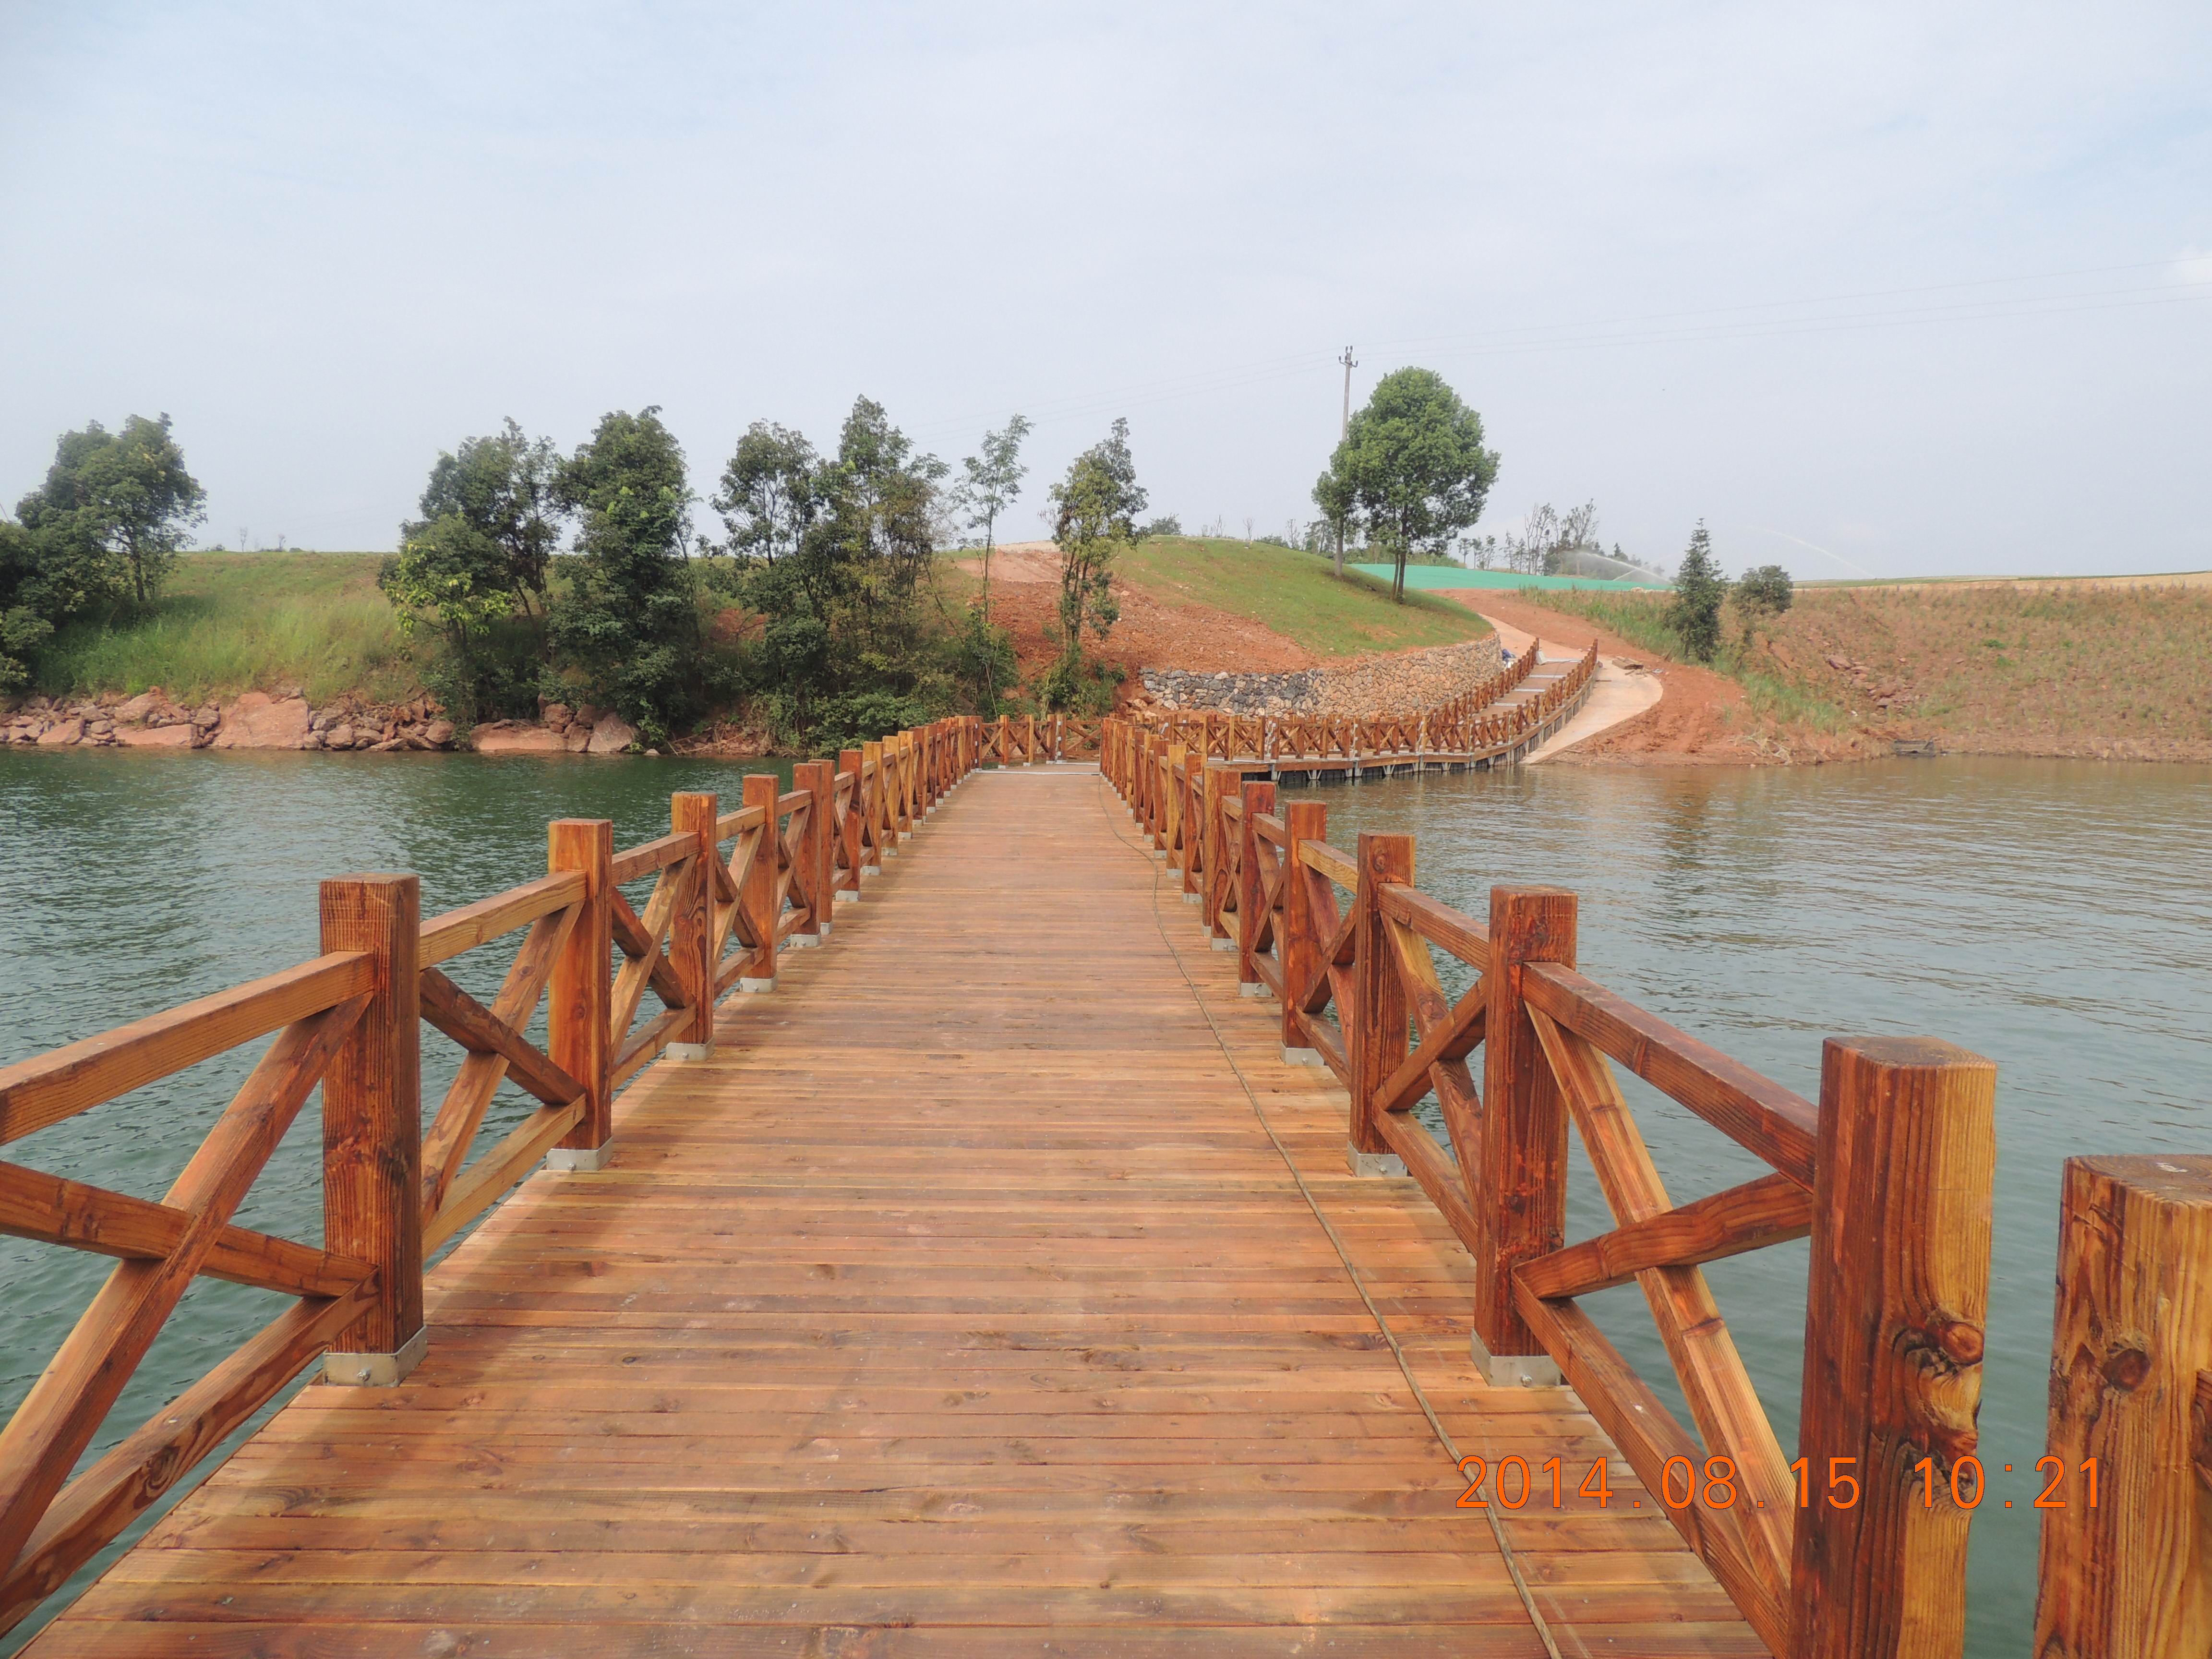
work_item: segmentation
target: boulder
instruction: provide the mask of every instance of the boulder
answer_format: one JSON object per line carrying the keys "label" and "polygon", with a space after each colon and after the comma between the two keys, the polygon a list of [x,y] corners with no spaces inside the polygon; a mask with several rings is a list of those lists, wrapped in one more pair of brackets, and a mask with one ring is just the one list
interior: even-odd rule
{"label": "boulder", "polygon": [[78,744],[83,735],[84,723],[81,718],[72,716],[56,720],[48,725],[37,738],[39,746],[69,746]]}
{"label": "boulder", "polygon": [[193,729],[188,723],[160,726],[120,726],[115,732],[115,740],[123,746],[147,748],[190,750],[193,742]]}
{"label": "boulder", "polygon": [[567,752],[583,754],[587,750],[592,734],[591,728],[580,722],[574,722],[561,735]]}
{"label": "boulder", "polygon": [[425,729],[424,734],[432,747],[442,749],[451,746],[455,735],[455,727],[452,721],[441,718],[432,720]]}
{"label": "boulder", "polygon": [[325,734],[325,748],[340,750],[348,750],[354,746],[356,737],[355,727],[349,722],[337,724],[328,729]]}
{"label": "boulder", "polygon": [[536,724],[514,721],[500,721],[475,726],[471,740],[476,751],[482,754],[558,754],[565,751],[562,735]]}
{"label": "boulder", "polygon": [[218,749],[300,749],[309,732],[310,712],[304,697],[288,697],[280,701],[258,692],[245,693],[224,714],[212,746]]}
{"label": "boulder", "polygon": [[621,754],[636,743],[636,730],[614,714],[605,714],[592,726],[586,752],[594,755]]}
{"label": "boulder", "polygon": [[191,715],[191,723],[194,726],[204,730],[213,731],[221,725],[221,710],[215,704],[207,704],[194,711]]}
{"label": "boulder", "polygon": [[143,722],[158,709],[166,705],[161,688],[155,687],[122,703],[114,711],[113,717],[118,722],[134,725]]}
{"label": "boulder", "polygon": [[553,702],[545,705],[540,713],[544,724],[556,732],[564,732],[575,720],[574,711],[565,703]]}

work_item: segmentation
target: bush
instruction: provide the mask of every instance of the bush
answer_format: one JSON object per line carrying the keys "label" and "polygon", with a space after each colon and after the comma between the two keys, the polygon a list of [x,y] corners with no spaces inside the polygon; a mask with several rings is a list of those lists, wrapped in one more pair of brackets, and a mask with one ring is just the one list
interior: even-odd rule
{"label": "bush", "polygon": [[928,708],[913,699],[883,691],[863,691],[826,700],[820,705],[812,735],[812,747],[819,753],[830,753],[876,740],[899,731],[925,725],[935,716]]}

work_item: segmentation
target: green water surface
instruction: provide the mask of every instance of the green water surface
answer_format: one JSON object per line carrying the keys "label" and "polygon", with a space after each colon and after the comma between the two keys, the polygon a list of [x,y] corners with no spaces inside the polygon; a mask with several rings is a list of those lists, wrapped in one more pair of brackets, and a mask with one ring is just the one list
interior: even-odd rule
{"label": "green water surface", "polygon": [[[1492,882],[1551,883],[1579,893],[1583,971],[1808,1097],[1815,1095],[1820,1038],[1834,1033],[1932,1033],[1982,1052],[2000,1065],[1996,1231],[1982,1439],[1991,1489],[1975,1521],[1970,1602],[1975,1656],[2023,1652],[2033,1603],[2033,1462],[2042,1453],[2059,1165],[2073,1153],[2212,1150],[2212,769],[1953,759],[1821,769],[1636,770],[1557,768],[1316,788],[1341,847],[1364,828],[1415,834],[1420,886],[1481,915]],[[315,954],[317,879],[357,870],[419,872],[427,914],[473,900],[542,871],[549,818],[610,816],[623,846],[665,832],[671,791],[710,788],[735,801],[744,766],[681,761],[0,751],[0,1065]],[[213,1062],[9,1147],[10,1159],[152,1197],[165,1189],[242,1077],[252,1052]],[[1714,1266],[1710,1277],[1786,1447],[1794,1447],[1806,1255],[1802,1243]],[[0,1414],[13,1409],[106,1271],[99,1259],[0,1238]],[[275,1297],[205,1281],[195,1285],[112,1416],[110,1439],[137,1425],[273,1315]],[[1711,1128],[1626,1078],[1644,1132],[1677,1200],[1752,1177],[1764,1169]],[[240,1212],[240,1222],[312,1240],[319,1235],[319,1129],[311,1107]],[[1637,1290],[1591,1297],[1594,1312],[1649,1378],[1668,1373]],[[1586,1164],[1571,1176],[1571,1231],[1583,1237],[1607,1224]],[[496,947],[455,964],[463,983],[489,996],[510,953]],[[441,1095],[456,1054],[426,1031],[426,1100]],[[532,1109],[510,1088],[495,1105],[489,1136]]]}

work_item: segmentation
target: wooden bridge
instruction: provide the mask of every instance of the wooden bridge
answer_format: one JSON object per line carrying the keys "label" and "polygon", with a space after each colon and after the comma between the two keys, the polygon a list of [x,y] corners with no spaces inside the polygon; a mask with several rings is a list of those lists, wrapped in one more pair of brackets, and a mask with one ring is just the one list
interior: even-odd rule
{"label": "wooden bridge", "polygon": [[[1420,894],[1406,837],[1328,846],[1324,808],[1115,721],[1098,734],[1103,766],[976,768],[993,733],[956,720],[745,786],[741,806],[679,794],[666,837],[617,854],[605,822],[556,823],[545,877],[425,922],[411,875],[326,882],[318,960],[0,1072],[0,1142],[274,1033],[250,1081],[161,1203],[0,1164],[0,1231],[118,1258],[118,1268],[0,1437],[0,1622],[19,1621],[305,1368],[318,1375],[33,1640],[33,1655],[1522,1655],[1957,1654],[1989,1246],[1992,1068],[1926,1040],[1831,1042],[1817,1107],[1666,1025],[1576,971],[1572,895],[1501,888],[1478,919]],[[2107,1502],[2046,1515],[2047,1628],[2081,1656],[2185,1650],[2133,1644],[2191,1549]],[[1803,1455],[1785,1462],[1697,1264],[1811,1234]],[[275,1322],[145,1425],[92,1457],[102,1421],[186,1285],[205,1273],[282,1297]],[[1639,1073],[1774,1167],[1766,1178],[1677,1206],[1658,1184],[1610,1065]],[[325,1238],[310,1245],[234,1225],[236,1206],[318,1083],[323,1087]],[[1695,1420],[1681,1425],[1576,1304],[1578,1295],[1641,1282]],[[2122,1314],[2124,1238],[2083,1267],[2060,1319],[2087,1365]],[[1569,1246],[1561,1223],[1569,1121],[1589,1152],[1620,1224]],[[2052,1443],[2082,1458],[2165,1419],[2088,1399]],[[439,965],[520,935],[501,993],[480,1004]],[[419,1099],[424,1023],[468,1056],[434,1114]],[[543,1105],[491,1148],[473,1148],[502,1079]],[[2131,1352],[2161,1378],[2194,1339],[2142,1322]],[[2155,1508],[2174,1484],[2143,1457],[2128,1495]],[[1456,1159],[1408,1109],[1437,1099]],[[427,1275],[424,1253],[475,1226]]]}

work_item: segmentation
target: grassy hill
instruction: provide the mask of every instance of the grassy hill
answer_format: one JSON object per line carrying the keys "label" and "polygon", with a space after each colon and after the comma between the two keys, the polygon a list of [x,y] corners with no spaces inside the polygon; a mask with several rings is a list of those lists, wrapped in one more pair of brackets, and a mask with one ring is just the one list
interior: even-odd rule
{"label": "grassy hill", "polygon": [[[185,554],[151,614],[106,629],[82,623],[68,628],[43,656],[37,689],[52,695],[136,694],[156,684],[179,702],[299,686],[317,703],[354,691],[380,702],[401,700],[420,689],[413,663],[389,605],[375,586],[379,553],[285,552]],[[1266,629],[1316,657],[1332,659],[1484,636],[1488,626],[1462,605],[1415,593],[1401,607],[1370,578],[1334,579],[1326,561],[1275,547],[1228,539],[1152,538],[1122,560],[1117,579],[1159,605],[1178,607],[1202,630],[1207,612],[1219,612]],[[948,600],[965,598],[975,581],[949,559],[939,567]],[[1042,618],[1047,589],[1031,583]]]}
{"label": "grassy hill", "polygon": [[[1747,650],[1731,607],[1720,668],[1742,682],[1757,711],[1829,730],[1939,738],[1948,748],[1982,753],[2212,760],[2212,684],[2203,667],[2212,644],[2212,586],[2179,577],[2172,580],[1975,581],[1801,587],[1790,611],[1761,628]],[[1680,659],[1679,643],[1664,621],[1665,597],[1531,592],[1518,596],[1529,603],[1583,617],[1654,653]]]}
{"label": "grassy hill", "polygon": [[1329,560],[1267,544],[1227,538],[1150,538],[1117,562],[1120,579],[1163,602],[1202,605],[1250,618],[1325,659],[1451,643],[1489,635],[1489,626],[1462,605],[1427,593],[1408,591],[1403,605],[1392,601],[1387,583],[1354,572],[1337,580]]}
{"label": "grassy hill", "polygon": [[319,703],[352,690],[383,702],[403,697],[415,689],[415,675],[392,609],[374,584],[381,555],[334,553],[187,553],[150,615],[105,629],[82,623],[64,629],[41,659],[38,689],[52,694],[137,693],[157,684],[173,699],[190,703],[205,696],[301,687]]}

